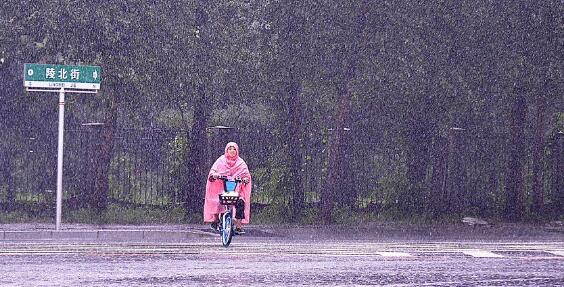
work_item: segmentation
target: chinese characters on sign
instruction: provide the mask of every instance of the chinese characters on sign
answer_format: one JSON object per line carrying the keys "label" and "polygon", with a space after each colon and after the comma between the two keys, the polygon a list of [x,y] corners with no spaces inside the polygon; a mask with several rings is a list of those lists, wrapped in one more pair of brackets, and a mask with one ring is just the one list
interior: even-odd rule
{"label": "chinese characters on sign", "polygon": [[37,64],[25,64],[24,71],[24,86],[30,88],[66,88],[83,89],[96,90],[100,89],[101,75],[101,68],[98,66],[73,66],[59,65]]}

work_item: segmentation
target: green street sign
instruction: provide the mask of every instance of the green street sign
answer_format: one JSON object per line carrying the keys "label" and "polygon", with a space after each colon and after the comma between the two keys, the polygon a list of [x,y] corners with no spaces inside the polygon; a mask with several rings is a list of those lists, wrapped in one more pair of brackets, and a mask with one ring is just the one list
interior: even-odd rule
{"label": "green street sign", "polygon": [[30,88],[60,88],[81,89],[96,90],[100,89],[101,77],[101,67],[97,66],[60,65],[46,64],[24,64],[24,86]]}

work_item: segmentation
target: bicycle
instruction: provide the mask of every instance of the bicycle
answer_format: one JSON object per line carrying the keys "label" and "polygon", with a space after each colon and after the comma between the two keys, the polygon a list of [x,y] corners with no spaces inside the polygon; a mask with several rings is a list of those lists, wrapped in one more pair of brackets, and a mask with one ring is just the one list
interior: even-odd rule
{"label": "bicycle", "polygon": [[232,240],[233,235],[234,231],[233,208],[237,202],[240,197],[238,192],[236,191],[239,183],[244,181],[238,178],[230,179],[225,176],[221,176],[217,179],[223,180],[224,184],[224,193],[219,194],[219,198],[220,204],[224,206],[225,208],[223,212],[219,214],[219,222],[218,226],[223,246],[228,247]]}

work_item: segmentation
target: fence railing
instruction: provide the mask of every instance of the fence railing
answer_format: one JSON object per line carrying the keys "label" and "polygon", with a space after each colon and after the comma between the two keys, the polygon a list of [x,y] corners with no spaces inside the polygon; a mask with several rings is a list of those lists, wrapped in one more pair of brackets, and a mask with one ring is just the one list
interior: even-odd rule
{"label": "fence railing", "polygon": [[[109,185],[108,201],[126,204],[167,206],[183,204],[184,197],[181,177],[188,175],[182,173],[182,166],[186,158],[188,135],[185,130],[154,130],[118,130],[114,136],[108,181]],[[54,199],[56,187],[56,146],[57,136],[56,131],[19,130],[17,134],[18,145],[7,151],[2,151],[4,166],[4,184],[0,185],[0,203],[17,202],[48,202]],[[87,126],[77,129],[65,130],[64,157],[63,199],[73,208],[84,206],[93,191],[98,157],[97,151],[101,142],[100,129],[95,126]],[[236,138],[242,150],[241,154],[248,164],[254,179],[253,202],[268,204],[274,200],[291,201],[290,194],[284,191],[284,187],[276,184],[283,174],[284,160],[275,161],[281,156],[277,146],[273,145],[273,135],[262,130],[239,132]],[[302,175],[306,202],[318,202],[320,198],[319,190],[323,188],[324,172],[327,159],[327,147],[320,138],[305,142],[303,152],[304,163]],[[209,143],[201,143],[209,146],[208,158],[209,166],[223,152],[224,142],[210,131]],[[351,188],[361,191],[368,187],[357,181]],[[365,166],[361,170],[371,169]]]}
{"label": "fence railing", "polygon": [[[139,205],[161,205],[178,204],[182,198],[179,194],[180,189],[175,178],[179,175],[174,171],[180,166],[184,151],[182,146],[186,141],[186,133],[182,131],[163,131],[159,130],[143,131],[120,130],[114,139],[109,174],[109,189],[108,200]],[[19,145],[7,151],[2,151],[4,185],[0,185],[0,203],[19,202],[44,202],[53,199],[56,188],[56,144],[57,136],[56,132],[42,131],[19,131],[17,137]],[[101,140],[99,129],[87,127],[83,129],[65,131],[63,181],[64,200],[70,202],[73,208],[83,206],[92,192],[94,184],[98,158],[97,150]]]}
{"label": "fence railing", "polygon": [[[182,177],[188,176],[182,168],[187,156],[188,134],[182,130],[153,130],[119,130],[115,132],[108,179],[108,202],[141,206],[182,206],[186,199]],[[18,130],[12,135],[17,145],[0,150],[0,208],[21,203],[32,203],[45,204],[54,207],[56,184],[56,146],[57,136],[56,131]],[[346,152],[347,166],[341,167],[345,170],[342,187],[347,189],[346,196],[354,195],[352,201],[359,208],[375,205],[392,205],[401,198],[396,196],[398,183],[393,181],[399,178],[403,168],[401,150],[392,147],[382,148],[380,144],[357,140],[362,137],[354,137],[348,143],[349,147]],[[272,144],[278,142],[273,134],[262,130],[239,131],[235,138],[241,148],[241,154],[248,164],[253,175],[253,202],[263,204],[292,202],[291,193],[284,189],[285,176],[288,167],[283,144]],[[87,126],[77,129],[70,129],[65,132],[63,189],[66,208],[79,208],[85,206],[93,191],[98,157],[96,153],[101,141],[99,129]],[[502,163],[498,159],[483,159],[493,154],[484,152],[485,140],[470,138],[460,152],[457,159],[464,170],[462,186],[465,190],[463,202],[466,206],[489,208],[498,202],[502,194],[500,190],[504,175]],[[300,151],[303,162],[302,176],[303,190],[307,204],[319,203],[325,181],[328,156],[328,145],[326,136],[320,134],[304,140]],[[561,180],[553,180],[561,169],[562,140],[558,140],[548,158],[545,174],[551,177],[544,182],[547,200],[558,199]],[[224,139],[210,130],[208,142],[204,143],[208,148],[208,162],[210,166],[215,159],[223,153]],[[440,153],[449,152],[443,147],[431,147],[431,152]],[[444,155],[434,160],[449,159]],[[488,160],[497,164],[483,164]],[[395,190],[390,189],[388,185],[395,185]],[[429,194],[440,191],[428,190]]]}

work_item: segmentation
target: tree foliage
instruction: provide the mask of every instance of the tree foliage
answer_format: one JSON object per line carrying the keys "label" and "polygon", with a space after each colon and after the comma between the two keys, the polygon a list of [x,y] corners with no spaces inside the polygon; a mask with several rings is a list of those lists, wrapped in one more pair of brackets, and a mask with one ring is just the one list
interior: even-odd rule
{"label": "tree foliage", "polygon": [[13,147],[24,148],[28,131],[54,131],[57,105],[50,95],[26,93],[21,85],[23,63],[95,64],[103,67],[102,91],[94,96],[71,96],[67,102],[67,126],[78,128],[84,122],[104,122],[101,168],[98,179],[107,193],[108,172],[115,157],[112,148],[122,129],[175,129],[185,138],[182,168],[177,169],[187,212],[198,213],[208,162],[222,150],[209,151],[210,127],[218,125],[236,127],[240,134],[232,138],[251,143],[256,150],[242,150],[259,173],[262,184],[276,190],[273,196],[289,199],[280,204],[291,211],[291,220],[299,220],[310,203],[321,203],[322,217],[330,222],[339,207],[353,209],[368,201],[380,211],[404,216],[427,213],[437,216],[471,213],[521,220],[527,215],[562,215],[561,176],[563,122],[562,117],[562,44],[559,37],[564,9],[557,1],[452,2],[292,0],[200,1],[137,1],[113,0],[103,2],[61,0],[8,2],[0,4],[0,111],[2,115],[0,148],[3,184],[0,189],[13,201],[13,179],[20,154]]}

